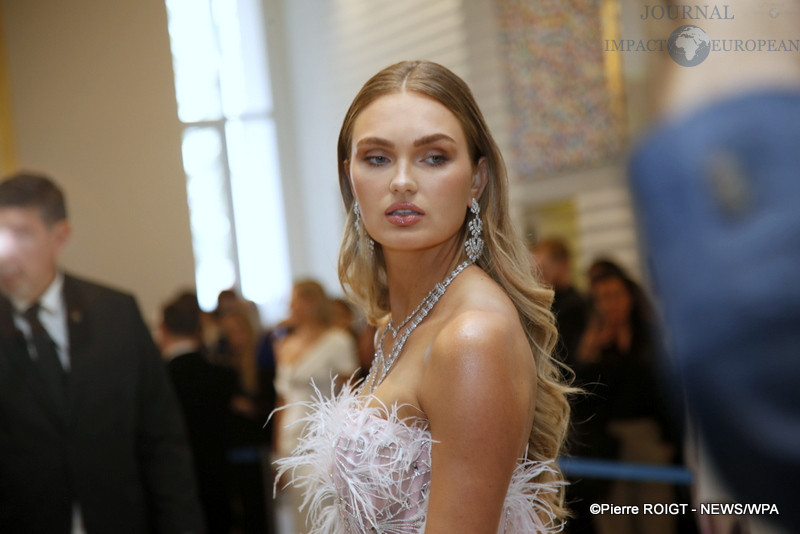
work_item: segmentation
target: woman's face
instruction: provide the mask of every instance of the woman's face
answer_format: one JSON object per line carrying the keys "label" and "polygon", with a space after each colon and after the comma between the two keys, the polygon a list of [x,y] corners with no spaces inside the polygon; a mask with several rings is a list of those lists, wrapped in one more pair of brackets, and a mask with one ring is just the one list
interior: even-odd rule
{"label": "woman's face", "polygon": [[629,322],[632,305],[632,298],[627,288],[622,280],[618,278],[607,278],[598,281],[592,284],[592,295],[595,306],[600,314],[608,324],[615,326],[623,325]]}
{"label": "woman's face", "polygon": [[485,163],[482,159],[476,167],[472,165],[465,135],[455,115],[435,100],[412,92],[402,92],[382,96],[365,108],[354,122],[350,157],[346,163],[352,188],[361,208],[363,224],[371,237],[383,246],[384,252],[431,249],[453,241],[464,221],[471,199],[479,197],[487,178]]}
{"label": "woman's face", "polygon": [[313,313],[313,300],[303,295],[298,288],[294,288],[292,294],[290,305],[290,316],[289,320],[291,324],[296,325],[303,324],[310,320]]}

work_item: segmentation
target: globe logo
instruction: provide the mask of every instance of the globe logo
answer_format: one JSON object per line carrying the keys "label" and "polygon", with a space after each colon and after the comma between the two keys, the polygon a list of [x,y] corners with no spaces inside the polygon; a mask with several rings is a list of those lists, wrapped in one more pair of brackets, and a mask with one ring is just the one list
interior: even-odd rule
{"label": "globe logo", "polygon": [[710,40],[708,36],[702,29],[697,26],[691,25],[684,25],[674,30],[671,34],[668,40],[668,51],[672,59],[681,66],[688,67],[696,66],[703,62],[709,54],[710,50]]}

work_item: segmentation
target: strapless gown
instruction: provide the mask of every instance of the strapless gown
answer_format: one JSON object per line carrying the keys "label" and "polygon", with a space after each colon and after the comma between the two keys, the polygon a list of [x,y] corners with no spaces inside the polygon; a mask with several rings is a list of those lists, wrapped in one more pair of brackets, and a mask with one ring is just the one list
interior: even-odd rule
{"label": "strapless gown", "polygon": [[[354,387],[348,386],[340,393],[327,398],[317,393],[313,402],[308,404],[307,416],[296,424],[304,425],[303,436],[293,454],[276,462],[279,475],[287,474],[293,485],[303,488],[312,534],[351,534],[370,533],[393,534],[420,534],[424,532],[431,474],[431,447],[433,442],[426,420],[421,418],[400,420],[396,407],[365,407],[364,397],[359,397]],[[553,469],[551,462],[538,462],[521,458],[514,472],[508,489],[498,534],[534,534],[560,532],[563,524],[557,520],[542,496],[557,491],[560,483],[536,483],[534,478],[544,471]]]}

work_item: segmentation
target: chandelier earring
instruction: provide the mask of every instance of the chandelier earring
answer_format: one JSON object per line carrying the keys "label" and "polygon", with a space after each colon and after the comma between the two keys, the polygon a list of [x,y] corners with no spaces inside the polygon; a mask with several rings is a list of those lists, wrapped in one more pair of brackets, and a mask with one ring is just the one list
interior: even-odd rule
{"label": "chandelier earring", "polygon": [[[355,218],[354,223],[355,230],[359,239],[360,239],[361,227],[361,213],[360,206],[357,200],[354,202],[353,209]],[[367,235],[368,244],[370,256],[374,253],[375,244],[373,239]],[[366,235],[366,229],[365,232]]]}
{"label": "chandelier earring", "polygon": [[482,233],[483,225],[480,216],[480,207],[478,201],[473,197],[470,206],[470,210],[473,216],[468,225],[470,236],[465,242],[465,246],[468,258],[471,263],[476,263],[482,254],[484,246],[484,242],[482,238]]}
{"label": "chandelier earring", "polygon": [[360,221],[361,217],[360,208],[358,201],[356,200],[353,205],[354,218],[354,225],[356,233],[360,235]]}

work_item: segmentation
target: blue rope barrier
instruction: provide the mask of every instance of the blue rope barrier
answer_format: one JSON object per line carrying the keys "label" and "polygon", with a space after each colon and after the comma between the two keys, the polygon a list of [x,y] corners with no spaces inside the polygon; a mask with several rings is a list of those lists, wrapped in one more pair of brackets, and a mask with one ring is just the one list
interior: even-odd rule
{"label": "blue rope barrier", "polygon": [[683,467],[641,463],[630,463],[608,460],[580,458],[560,458],[558,462],[563,473],[567,476],[573,478],[588,478],[617,479],[667,483],[681,485],[690,485],[692,481],[692,472]]}
{"label": "blue rope barrier", "polygon": [[238,447],[234,448],[228,449],[226,456],[229,463],[236,464],[257,463],[261,461],[259,449],[255,447]]}

